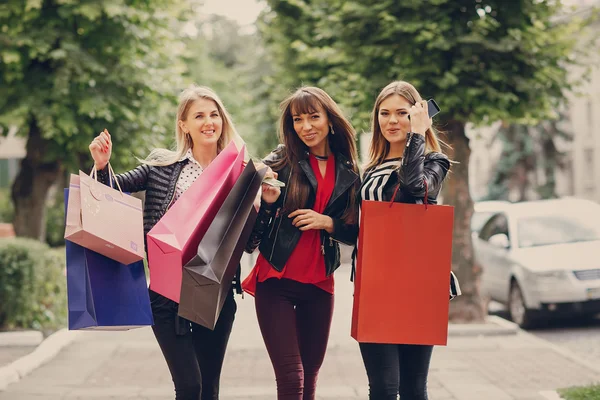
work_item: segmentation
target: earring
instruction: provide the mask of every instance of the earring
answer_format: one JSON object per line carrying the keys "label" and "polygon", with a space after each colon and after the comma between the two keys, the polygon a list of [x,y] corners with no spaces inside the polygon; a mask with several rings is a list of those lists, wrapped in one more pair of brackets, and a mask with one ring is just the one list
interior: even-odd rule
{"label": "earring", "polygon": [[330,125],[330,132],[333,136],[335,133],[332,125]]}

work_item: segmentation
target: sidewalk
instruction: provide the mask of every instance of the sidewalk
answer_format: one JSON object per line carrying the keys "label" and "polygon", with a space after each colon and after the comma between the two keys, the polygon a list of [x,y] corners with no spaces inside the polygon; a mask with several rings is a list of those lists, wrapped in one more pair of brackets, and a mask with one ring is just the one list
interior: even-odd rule
{"label": "sidewalk", "polygon": [[[498,325],[492,322],[484,326],[452,326],[448,347],[435,347],[429,381],[430,400],[544,400],[540,392],[567,386],[589,384],[600,380],[600,367],[583,363],[546,342],[506,325]],[[150,329],[139,329],[126,332],[83,332],[52,360],[0,393],[0,400],[117,399],[173,399],[174,395],[169,373]],[[256,321],[252,296],[238,299],[238,310],[222,377],[221,400],[269,400],[275,398],[274,375]],[[349,335],[351,312],[352,287],[348,279],[350,269],[344,265],[336,275],[336,305],[329,347],[319,380],[317,399],[367,399],[367,381],[357,344]],[[492,335],[477,335],[477,331],[486,331]]]}

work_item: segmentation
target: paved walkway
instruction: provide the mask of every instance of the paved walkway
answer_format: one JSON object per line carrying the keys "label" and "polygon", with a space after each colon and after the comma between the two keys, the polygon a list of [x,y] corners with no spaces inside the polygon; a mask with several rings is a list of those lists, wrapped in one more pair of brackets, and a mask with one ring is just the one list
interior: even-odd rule
{"label": "paved walkway", "polygon": [[[515,334],[488,336],[451,336],[447,347],[436,347],[433,357],[429,383],[431,400],[543,400],[540,392],[573,385],[587,384],[600,381],[600,367],[586,365],[526,333],[520,332]],[[173,399],[174,395],[168,371],[150,329],[140,329],[127,332],[82,332],[75,342],[65,349],[54,359],[0,393],[0,400],[117,399],[129,398],[142,399]],[[238,297],[238,312],[225,363],[221,386],[221,400],[270,400],[275,398],[274,376],[257,326],[252,297],[246,296],[243,300]],[[367,382],[357,344],[349,335],[351,311],[352,288],[348,280],[348,267],[342,267],[336,278],[336,305],[330,342],[325,362],[320,375],[317,399],[367,399]],[[459,333],[464,330],[452,326]]]}

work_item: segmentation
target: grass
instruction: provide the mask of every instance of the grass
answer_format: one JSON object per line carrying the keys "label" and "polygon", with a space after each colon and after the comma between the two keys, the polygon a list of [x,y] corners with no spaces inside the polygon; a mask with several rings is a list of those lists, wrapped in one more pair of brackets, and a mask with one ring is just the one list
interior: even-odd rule
{"label": "grass", "polygon": [[558,390],[559,394],[566,400],[600,400],[600,384],[582,387],[574,387]]}

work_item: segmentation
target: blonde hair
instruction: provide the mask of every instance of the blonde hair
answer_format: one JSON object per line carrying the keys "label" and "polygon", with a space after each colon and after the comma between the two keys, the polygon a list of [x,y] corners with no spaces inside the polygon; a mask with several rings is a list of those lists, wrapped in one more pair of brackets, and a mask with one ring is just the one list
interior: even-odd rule
{"label": "blonde hair", "polygon": [[[378,120],[378,115],[381,103],[390,96],[394,95],[398,95],[404,98],[413,105],[418,102],[422,101],[422,97],[413,85],[404,81],[394,81],[383,88],[377,97],[374,106],[371,117],[371,124],[372,138],[369,153],[369,160],[367,164],[366,169],[379,165],[389,155],[390,145],[383,135]],[[441,147],[442,142],[438,138],[436,131],[431,127],[425,133],[426,146],[425,153],[436,152],[442,152]]]}
{"label": "blonde hair", "polygon": [[217,152],[219,152],[227,146],[231,140],[235,141],[239,149],[243,145],[243,141],[236,130],[231,117],[218,96],[212,89],[204,86],[191,85],[180,94],[175,123],[176,150],[160,149],[156,149],[151,152],[145,160],[140,160],[142,163],[154,166],[163,166],[170,165],[180,160],[193,145],[191,137],[184,132],[180,126],[179,121],[185,121],[189,111],[193,102],[199,99],[211,100],[216,104],[218,112],[223,121],[222,133],[217,143]]}

